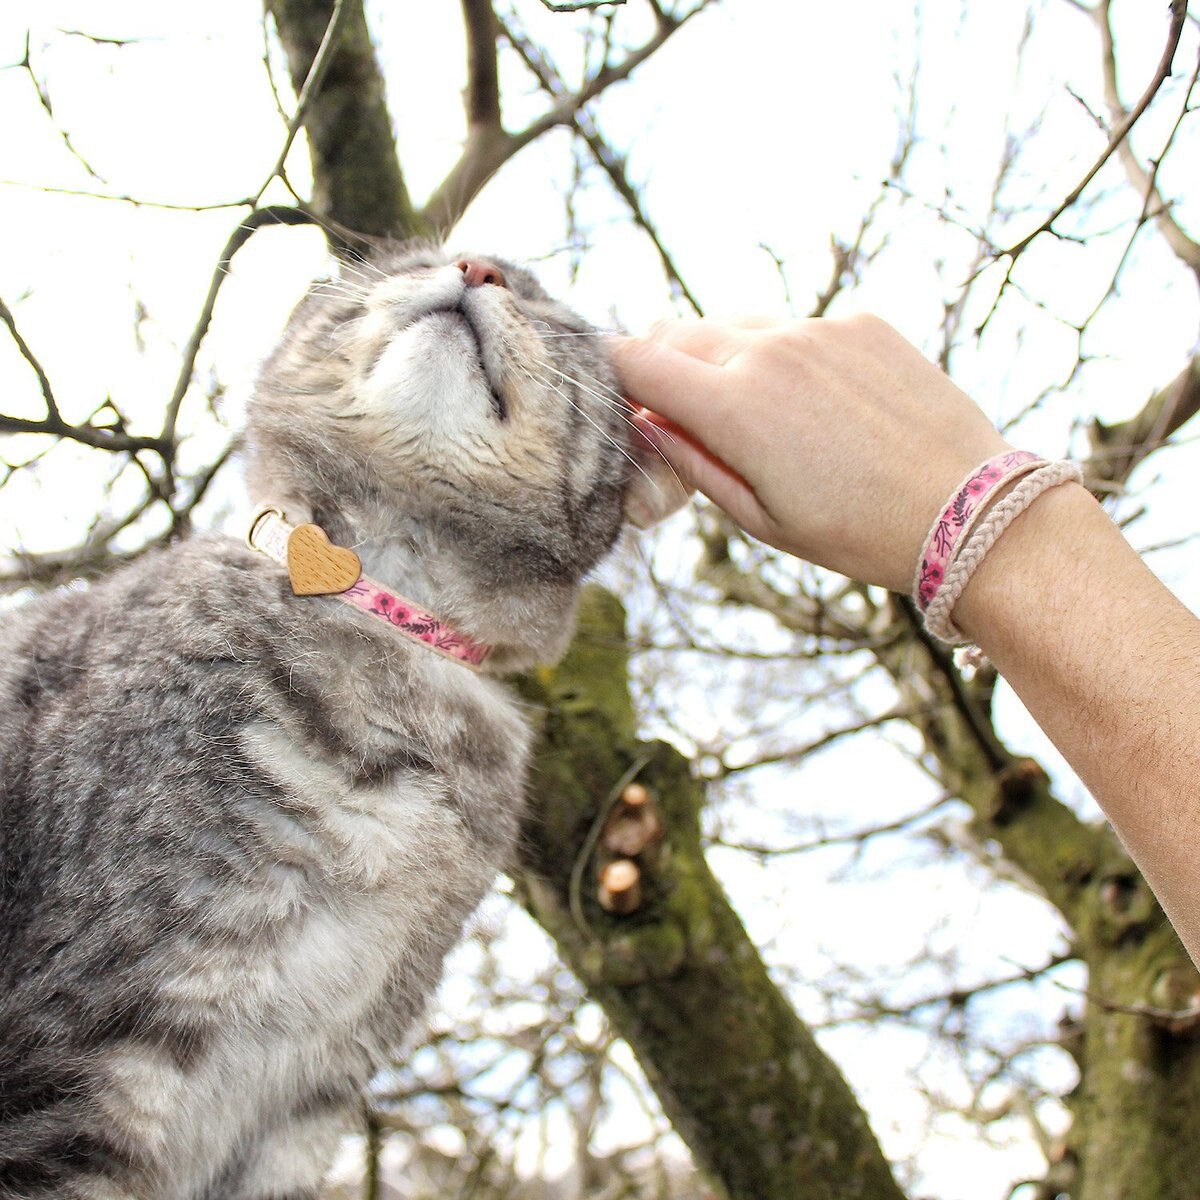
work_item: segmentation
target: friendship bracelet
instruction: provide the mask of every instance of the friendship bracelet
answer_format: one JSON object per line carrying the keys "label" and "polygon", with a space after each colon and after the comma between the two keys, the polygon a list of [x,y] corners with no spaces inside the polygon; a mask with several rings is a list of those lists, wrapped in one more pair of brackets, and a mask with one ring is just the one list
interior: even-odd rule
{"label": "friendship bracelet", "polygon": [[[926,627],[934,636],[949,644],[962,644],[970,641],[952,622],[951,613],[977,566],[1010,524],[1047,490],[1067,482],[1082,482],[1083,475],[1079,465],[1069,461],[1049,462],[1034,458],[1012,468],[1001,480],[1001,484],[1024,475],[1011,492],[984,513],[980,503],[975,505],[963,536],[957,538],[942,578],[924,607]],[[987,496],[994,493],[998,484],[988,489]],[[975,521],[982,513],[982,518],[975,527]]]}
{"label": "friendship bracelet", "polygon": [[1007,451],[986,461],[966,476],[951,495],[950,499],[933,524],[926,538],[922,555],[919,560],[913,590],[919,609],[925,611],[942,585],[950,563],[987,501],[1000,487],[1034,469],[1043,459],[1027,451]]}

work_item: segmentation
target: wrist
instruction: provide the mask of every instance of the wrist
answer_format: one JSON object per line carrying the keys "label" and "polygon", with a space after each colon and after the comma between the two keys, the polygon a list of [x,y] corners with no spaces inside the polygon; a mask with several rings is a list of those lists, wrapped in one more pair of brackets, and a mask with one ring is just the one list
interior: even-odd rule
{"label": "wrist", "polygon": [[1049,489],[1015,519],[984,556],[963,589],[954,610],[954,620],[963,633],[995,660],[994,650],[1011,638],[1030,617],[1032,607],[1043,613],[1078,602],[1069,583],[1086,579],[1089,558],[1082,548],[1097,534],[1127,544],[1102,508],[1086,488],[1074,481]]}

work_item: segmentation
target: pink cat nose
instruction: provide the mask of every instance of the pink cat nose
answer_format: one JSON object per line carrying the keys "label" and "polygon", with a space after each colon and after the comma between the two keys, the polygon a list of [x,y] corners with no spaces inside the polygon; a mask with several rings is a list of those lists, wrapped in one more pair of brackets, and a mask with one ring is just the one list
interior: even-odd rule
{"label": "pink cat nose", "polygon": [[506,279],[501,269],[494,264],[484,259],[476,259],[462,258],[454,264],[463,272],[467,287],[479,287],[485,285],[493,285],[501,287],[507,287]]}

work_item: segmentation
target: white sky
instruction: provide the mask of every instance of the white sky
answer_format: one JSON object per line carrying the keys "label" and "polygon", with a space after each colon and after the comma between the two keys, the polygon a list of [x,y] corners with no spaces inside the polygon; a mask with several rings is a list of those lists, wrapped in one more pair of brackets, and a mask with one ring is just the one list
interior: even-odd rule
{"label": "white sky", "polygon": [[[891,241],[843,309],[872,308],[932,352],[943,303],[966,274],[973,245],[930,214],[950,185],[967,224],[983,215],[1006,122],[1041,128],[1013,190],[1045,208],[1068,190],[1101,147],[1098,133],[1065,84],[1100,106],[1093,31],[1063,0],[1038,3],[1038,31],[1020,76],[1013,60],[1025,6],[927,0],[918,32],[909,6],[878,0],[848,6],[780,0],[729,0],[697,21],[598,108],[602,127],[628,160],[684,276],[710,312],[787,310],[780,278],[762,242],[783,258],[798,313],[828,280],[830,234],[847,239],[878,190],[896,144],[896,112],[920,46],[919,144],[905,179],[920,201],[882,210]],[[265,80],[257,6],[236,0],[177,6],[152,0],[12,0],[0,9],[0,64],[21,61],[27,27],[35,73],[48,84],[58,120],[106,183],[90,179],[57,138],[22,69],[0,70],[0,287],[53,381],[66,414],[82,417],[111,393],[133,417],[159,409],[236,209],[196,215],[44,193],[41,186],[93,190],[188,206],[233,200],[256,191],[279,148],[283,129]],[[801,971],[824,962],[822,947],[889,946],[897,969],[938,919],[955,909],[944,942],[985,947],[975,966],[1009,955],[1029,965],[1056,942],[1055,921],[1015,889],[981,903],[970,872],[886,861],[899,851],[880,847],[878,868],[893,871],[881,894],[903,891],[905,905],[880,904],[880,884],[845,885],[832,906],[828,882],[838,863],[767,872],[727,853],[713,856],[757,939]],[[1053,397],[1022,429],[1026,445],[1050,455],[1065,450],[1078,414],[1120,420],[1172,377],[1195,347],[1196,288],[1147,237],[1114,307],[1087,345],[1096,358],[1069,394]],[[1117,236],[1048,247],[1018,273],[1033,302],[1005,305],[979,346],[967,339],[955,359],[956,377],[1000,420],[1019,411],[1045,386],[1066,376],[1076,352],[1074,336],[1038,305],[1077,319],[1099,298],[1123,241]],[[409,187],[419,199],[455,160],[461,139],[462,37],[457,4],[394,0],[372,7]],[[311,230],[260,233],[235,261],[200,368],[217,363],[236,407],[296,299],[325,262],[320,240]],[[537,260],[547,285],[565,290],[562,189],[570,175],[562,133],[514,161],[485,191],[455,234],[455,245]],[[621,206],[599,186],[579,200],[593,243],[570,297],[594,321],[641,329],[673,308],[653,251],[625,221]],[[919,1047],[897,1033],[887,1045],[849,1031],[827,1039],[861,1090],[889,1151],[908,1155],[922,1134],[905,1074],[917,1066]],[[947,1122],[921,1154],[922,1188],[942,1200],[999,1200],[1006,1181],[1039,1170],[1028,1146],[986,1148],[973,1133]],[[65,543],[97,501],[95,469],[81,460],[73,469],[17,477],[0,494],[0,530],[31,545]],[[803,774],[805,796],[849,794],[866,821],[874,791],[894,792],[901,759],[883,743],[860,743],[847,755],[822,755]],[[1195,444],[1161,456],[1142,474],[1165,479],[1152,515],[1133,529],[1140,545],[1172,540],[1193,531]],[[1128,91],[1135,94],[1157,60],[1165,23],[1129,0],[1117,0]],[[37,391],[12,348],[0,337],[0,384],[6,411],[38,415]],[[1200,576],[1192,548],[1151,560],[1195,607],[1200,607]],[[520,12],[570,60],[574,21],[521,0]],[[1196,177],[1197,133],[1186,129],[1162,178],[1169,191]],[[1004,699],[1005,727],[1017,744],[1056,762],[1012,699]],[[1096,224],[1116,226],[1130,216],[1128,201],[1105,199]],[[60,31],[81,29],[98,36],[143,38],[134,47],[103,47]],[[198,454],[219,436],[194,407]],[[540,108],[536,95],[513,100],[509,124]],[[707,732],[697,709],[697,741],[722,732],[726,717],[714,712]],[[289,162],[294,181],[305,182],[303,144]],[[1144,145],[1167,132],[1152,112]],[[1021,995],[1001,1022],[1023,1020]],[[783,809],[796,801],[786,787],[773,801]],[[1013,241],[1032,223],[1022,216],[1012,223]],[[977,321],[991,298],[982,296],[971,310]]]}

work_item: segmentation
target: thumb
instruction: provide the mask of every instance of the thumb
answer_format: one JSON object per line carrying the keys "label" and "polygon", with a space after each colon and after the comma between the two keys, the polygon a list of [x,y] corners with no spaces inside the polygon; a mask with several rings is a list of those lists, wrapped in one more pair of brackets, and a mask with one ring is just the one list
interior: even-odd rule
{"label": "thumb", "polygon": [[611,353],[625,395],[636,405],[653,411],[706,446],[725,424],[726,404],[721,399],[720,368],[659,342],[638,338],[617,337],[610,342]]}

